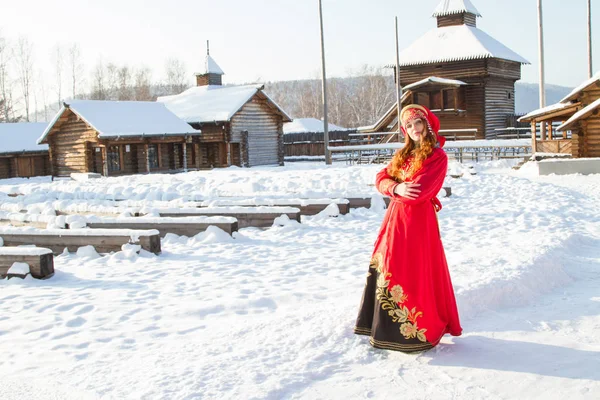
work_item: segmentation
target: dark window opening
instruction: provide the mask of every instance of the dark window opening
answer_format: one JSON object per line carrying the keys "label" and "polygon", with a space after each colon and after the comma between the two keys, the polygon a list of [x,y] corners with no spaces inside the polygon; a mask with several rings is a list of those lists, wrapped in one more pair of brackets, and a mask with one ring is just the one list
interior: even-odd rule
{"label": "dark window opening", "polygon": [[148,154],[149,164],[150,168],[159,168],[158,152],[158,148],[156,144],[152,144],[148,146]]}
{"label": "dark window opening", "polygon": [[108,160],[108,169],[110,172],[119,171],[121,170],[120,160],[119,147],[117,146],[110,146],[109,145],[107,154]]}

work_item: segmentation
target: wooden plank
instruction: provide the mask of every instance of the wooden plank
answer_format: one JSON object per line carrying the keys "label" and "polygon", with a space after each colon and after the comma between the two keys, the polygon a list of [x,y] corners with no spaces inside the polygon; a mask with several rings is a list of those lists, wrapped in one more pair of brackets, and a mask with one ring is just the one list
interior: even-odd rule
{"label": "wooden plank", "polygon": [[33,245],[50,249],[56,254],[61,254],[66,247],[69,252],[76,252],[79,247],[90,245],[94,246],[97,252],[102,253],[107,253],[121,250],[122,245],[130,243],[135,244],[140,244],[142,248],[155,254],[160,254],[161,250],[160,245],[160,238],[158,234],[154,235],[139,235],[138,240],[134,242],[129,235],[120,235],[116,234],[111,236],[89,234],[90,230],[86,230],[86,235],[77,236],[67,235],[59,235],[51,233],[44,234],[41,230],[38,234],[25,233],[0,233],[5,245],[10,246]]}
{"label": "wooden plank", "polygon": [[279,212],[269,213],[260,213],[228,212],[225,210],[217,214],[213,213],[203,213],[201,208],[199,208],[193,212],[187,213],[171,213],[158,211],[161,217],[173,217],[178,218],[183,217],[206,216],[222,216],[233,217],[238,220],[238,228],[255,227],[268,227],[272,226],[274,219],[279,217],[283,214],[287,215],[290,220],[294,220],[301,223],[301,212],[287,212],[283,213]]}
{"label": "wooden plank", "polygon": [[0,278],[4,278],[12,265],[16,262],[20,262],[29,264],[31,276],[37,279],[46,279],[52,277],[55,271],[54,270],[53,255],[50,249],[48,254],[38,255],[29,255],[25,254],[15,255],[6,255],[0,254]]}
{"label": "wooden plank", "polygon": [[167,233],[171,233],[190,237],[205,231],[210,226],[215,226],[230,234],[238,230],[238,222],[189,223],[159,223],[148,221],[144,221],[141,218],[139,222],[123,222],[119,221],[111,222],[88,222],[87,224],[88,228],[97,229],[111,229],[115,228],[124,229],[135,229],[142,230],[155,229],[160,232],[160,237],[164,237]]}

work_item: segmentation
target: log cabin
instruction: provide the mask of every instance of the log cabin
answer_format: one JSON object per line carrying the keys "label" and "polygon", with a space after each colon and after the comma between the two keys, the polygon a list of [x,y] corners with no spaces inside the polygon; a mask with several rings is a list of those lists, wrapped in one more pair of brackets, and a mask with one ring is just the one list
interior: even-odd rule
{"label": "log cabin", "polygon": [[156,100],[165,104],[172,112],[195,128],[202,130],[197,154],[200,168],[226,167],[231,166],[249,167],[263,165],[284,165],[283,124],[292,120],[264,91],[264,85],[222,86],[223,72],[211,56],[207,53],[204,69],[195,74],[197,85],[177,95],[160,97]]}
{"label": "log cabin", "polygon": [[201,132],[193,128],[173,114],[163,104],[154,102],[75,100],[69,103],[65,103],[43,132],[37,144],[48,144],[51,173],[53,177],[63,177],[75,173],[93,172],[108,176],[143,173],[184,171],[197,165],[198,160],[194,146],[198,141]]}
{"label": "log cabin", "polygon": [[[414,103],[424,105],[431,109],[440,119],[442,130],[477,130],[474,138],[481,139],[495,135],[495,130],[505,128],[508,119],[515,114],[514,84],[521,76],[521,65],[530,63],[528,61],[477,27],[477,20],[481,15],[470,0],[442,0],[434,11],[433,16],[437,21],[437,27],[427,32],[399,54],[400,62],[400,83],[403,89],[402,106]],[[397,108],[395,104],[374,125],[360,128],[360,132],[397,132]],[[396,79],[397,75],[395,65],[390,65],[394,70]]]}
{"label": "log cabin", "polygon": [[45,129],[48,123],[0,123],[0,179],[19,177],[45,176],[50,174],[49,156],[47,144],[37,144],[37,139]]}
{"label": "log cabin", "polygon": [[[582,83],[558,103],[533,111],[520,118],[519,121],[530,123],[532,132],[532,150],[536,153],[546,153],[567,154],[575,158],[600,157],[600,71],[591,78]],[[538,140],[536,132],[541,132]],[[561,124],[554,128],[557,122]]]}

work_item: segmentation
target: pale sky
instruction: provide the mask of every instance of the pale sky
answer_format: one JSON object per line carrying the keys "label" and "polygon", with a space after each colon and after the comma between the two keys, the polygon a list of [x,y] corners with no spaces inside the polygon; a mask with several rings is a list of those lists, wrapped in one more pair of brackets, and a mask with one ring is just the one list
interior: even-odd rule
{"label": "pale sky", "polygon": [[[34,45],[35,66],[48,72],[51,87],[54,66],[51,55],[54,46],[78,43],[82,50],[87,80],[98,60],[135,67],[148,66],[153,72],[153,82],[162,78],[166,58],[174,57],[184,61],[192,84],[194,71],[201,69],[206,51],[205,46],[207,38],[211,43],[211,55],[225,72],[224,83],[286,80],[318,77],[320,72],[318,0],[80,0],[69,2],[59,2],[44,0],[0,0],[0,33],[14,43],[19,36],[26,36]],[[328,76],[343,76],[365,64],[381,66],[395,61],[394,16],[398,16],[400,23],[400,48],[405,48],[436,24],[431,15],[440,0],[323,0],[327,65]],[[575,87],[587,78],[586,0],[543,0],[546,59],[546,83]],[[478,18],[477,26],[532,63],[522,69],[522,82],[538,82],[537,19],[537,0],[471,0],[484,18]],[[600,1],[592,0],[594,71],[600,71]]]}

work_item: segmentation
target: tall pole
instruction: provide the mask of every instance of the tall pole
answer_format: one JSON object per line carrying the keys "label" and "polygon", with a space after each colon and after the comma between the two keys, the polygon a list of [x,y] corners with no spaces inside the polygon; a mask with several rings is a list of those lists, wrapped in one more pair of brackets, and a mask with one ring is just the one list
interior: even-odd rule
{"label": "tall pole", "polygon": [[588,76],[590,79],[593,75],[592,51],[592,43],[591,20],[591,0],[587,0],[587,15],[588,19],[587,24],[587,30],[588,38],[587,42],[588,50]]}
{"label": "tall pole", "polygon": [[322,89],[324,124],[324,137],[325,157],[325,161],[327,165],[331,165],[331,154],[328,148],[329,141],[328,124],[328,113],[327,96],[326,75],[325,58],[324,35],[323,23],[322,8],[322,1],[320,0],[318,2],[319,7],[320,29],[321,46],[322,66]]}
{"label": "tall pole", "polygon": [[396,70],[395,68],[396,76],[397,114],[398,122],[398,140],[399,142],[402,136],[401,133],[401,121],[400,117],[402,105],[401,104],[402,88],[400,78],[399,48],[398,25],[398,18],[396,15],[395,20],[395,32],[396,54]]}
{"label": "tall pole", "polygon": [[[538,12],[538,26],[539,48],[539,86],[540,108],[545,107],[545,86],[544,63],[544,57],[543,34],[542,4],[542,0],[537,0]],[[545,139],[545,123],[541,122],[540,125],[540,139],[543,140]],[[535,141],[535,135],[531,138]]]}

